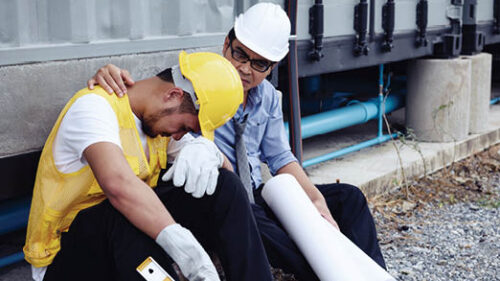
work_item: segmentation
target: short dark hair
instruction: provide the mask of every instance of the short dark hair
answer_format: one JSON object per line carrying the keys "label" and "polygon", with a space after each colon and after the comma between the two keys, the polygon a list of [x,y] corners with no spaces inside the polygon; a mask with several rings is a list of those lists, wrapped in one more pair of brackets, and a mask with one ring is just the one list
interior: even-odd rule
{"label": "short dark hair", "polygon": [[230,42],[232,42],[235,38],[236,40],[235,30],[234,32],[234,27],[229,31],[227,36]]}
{"label": "short dark hair", "polygon": [[171,68],[167,68],[165,69],[156,75],[158,77],[162,80],[166,82],[174,83],[173,82],[172,74],[172,70]]}
{"label": "short dark hair", "polygon": [[192,99],[190,94],[185,91],[183,91],[184,95],[183,94],[183,99],[180,106],[179,107],[179,113],[188,113],[196,115],[198,113],[194,105],[194,101]]}
{"label": "short dark hair", "polygon": [[[189,93],[183,90],[183,99],[178,109],[179,110],[175,110],[167,109],[162,113],[165,114],[171,114],[175,112],[184,113],[197,114],[197,112],[195,108],[194,103]],[[159,77],[162,81],[166,82],[173,83],[172,71],[171,68],[167,68],[162,71],[155,76]]]}

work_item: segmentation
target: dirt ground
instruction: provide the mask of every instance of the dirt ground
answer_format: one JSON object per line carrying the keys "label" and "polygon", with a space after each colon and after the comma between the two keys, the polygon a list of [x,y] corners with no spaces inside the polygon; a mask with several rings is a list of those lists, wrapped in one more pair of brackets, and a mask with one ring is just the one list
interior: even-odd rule
{"label": "dirt ground", "polygon": [[432,174],[426,176],[420,179],[414,179],[403,185],[393,192],[368,199],[372,212],[381,214],[384,218],[383,222],[377,221],[377,227],[386,229],[390,228],[396,231],[404,224],[404,218],[412,215],[412,211],[423,208],[427,203],[437,207],[441,207],[445,204],[453,204],[459,202],[473,202],[479,205],[495,208],[500,207],[500,195],[495,190],[494,185],[499,182],[500,174],[500,144],[479,153],[457,162]]}

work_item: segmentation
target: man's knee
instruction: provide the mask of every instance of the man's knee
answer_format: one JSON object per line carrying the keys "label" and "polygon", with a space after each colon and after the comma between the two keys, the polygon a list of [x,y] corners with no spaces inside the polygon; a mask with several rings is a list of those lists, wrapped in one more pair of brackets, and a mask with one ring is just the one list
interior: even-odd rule
{"label": "man's knee", "polygon": [[357,187],[353,185],[347,184],[342,184],[347,193],[349,198],[350,198],[350,201],[355,202],[358,204],[365,205],[366,203],[366,198],[362,191]]}
{"label": "man's knee", "polygon": [[230,171],[226,169],[221,168],[219,171],[219,175],[216,189],[215,193],[219,196],[233,200],[245,200],[247,197],[244,187],[239,177],[235,173]]}
{"label": "man's knee", "polygon": [[354,209],[364,208],[367,204],[366,198],[362,191],[357,187],[353,185],[341,183],[337,183],[333,184],[330,184],[318,186],[319,189],[325,198],[325,199],[329,205],[332,204],[334,205],[339,204],[343,206],[349,206]]}

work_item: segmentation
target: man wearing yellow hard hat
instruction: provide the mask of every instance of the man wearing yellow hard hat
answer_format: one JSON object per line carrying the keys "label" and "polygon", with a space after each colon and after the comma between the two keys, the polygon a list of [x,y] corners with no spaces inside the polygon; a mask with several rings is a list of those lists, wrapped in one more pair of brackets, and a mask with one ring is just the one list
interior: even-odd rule
{"label": "man wearing yellow hard hat", "polygon": [[[268,263],[252,212],[240,180],[235,174],[217,168],[222,166],[223,157],[212,141],[214,130],[232,118],[244,98],[240,79],[235,69],[225,58],[213,53],[189,53],[181,52],[178,65],[165,70],[154,77],[139,81],[129,88],[127,97],[121,98],[106,93],[102,88],[82,89],[73,96],[61,112],[47,140],[41,156],[36,178],[24,250],[26,260],[32,264],[33,280],[142,280],[146,277],[162,276],[162,280],[180,280],[172,264],[176,263],[184,276],[191,280],[219,280],[219,276],[205,249],[213,250],[219,256],[228,280],[271,280]],[[175,169],[187,164],[175,146],[169,146],[170,139],[180,140],[189,131],[201,131],[203,136],[184,144],[185,148],[200,155],[199,162],[210,162],[215,169],[206,170],[198,180],[209,183],[213,177],[216,185],[203,190],[194,190],[189,194],[169,183],[157,185],[161,170],[166,168],[167,155],[177,157]],[[177,172],[173,181],[184,182]],[[206,193],[210,195],[199,198]]]}
{"label": "man wearing yellow hard hat", "polygon": [[[357,187],[342,183],[314,185],[304,171],[291,151],[284,125],[279,94],[272,84],[265,79],[278,64],[288,53],[291,24],[285,11],[278,4],[262,2],[254,5],[235,19],[234,26],[229,32],[223,44],[223,55],[235,66],[241,79],[244,91],[244,100],[231,121],[216,129],[214,140],[217,146],[227,158],[230,165],[238,174],[247,188],[249,198],[255,202],[252,206],[271,266],[282,268],[286,273],[292,273],[300,280],[317,280],[317,277],[300,251],[262,198],[261,193],[263,182],[260,167],[261,160],[266,163],[272,175],[287,173],[295,177],[314,205],[325,219],[337,228],[369,256],[381,266],[385,268],[385,262],[378,243],[375,225],[364,195]],[[110,93],[123,94],[125,85],[134,83],[128,72],[109,64],[100,70],[88,83],[89,87],[98,83]],[[246,153],[238,153],[238,139],[245,143]],[[113,81],[115,77],[120,78],[111,84],[106,81]]]}

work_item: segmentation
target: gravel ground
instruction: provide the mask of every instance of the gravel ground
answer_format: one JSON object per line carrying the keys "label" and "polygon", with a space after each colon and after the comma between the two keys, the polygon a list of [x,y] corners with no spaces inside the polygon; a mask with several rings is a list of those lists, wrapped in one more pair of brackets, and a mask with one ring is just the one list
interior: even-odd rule
{"label": "gravel ground", "polygon": [[399,231],[379,231],[379,237],[383,237],[382,248],[389,272],[400,280],[500,280],[500,231],[498,227],[500,222],[498,209],[482,208],[469,203],[460,203],[436,209],[428,208],[414,214]]}
{"label": "gravel ground", "polygon": [[371,199],[370,203],[377,226],[381,247],[390,273],[399,280],[430,280],[434,281],[445,280],[500,280],[500,158],[499,145],[481,153],[468,158],[423,179],[413,181],[400,189],[381,197]]}

